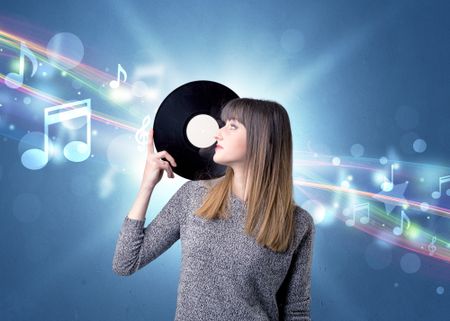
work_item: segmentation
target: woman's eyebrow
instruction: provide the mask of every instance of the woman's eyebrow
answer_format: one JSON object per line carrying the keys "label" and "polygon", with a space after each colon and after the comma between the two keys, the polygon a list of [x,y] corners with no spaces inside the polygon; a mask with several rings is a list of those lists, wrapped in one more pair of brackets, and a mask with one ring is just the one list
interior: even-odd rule
{"label": "woman's eyebrow", "polygon": [[229,121],[232,122],[238,123],[240,122],[236,119],[238,118],[230,117],[232,118],[228,118],[225,120],[221,119],[221,121],[225,123]]}

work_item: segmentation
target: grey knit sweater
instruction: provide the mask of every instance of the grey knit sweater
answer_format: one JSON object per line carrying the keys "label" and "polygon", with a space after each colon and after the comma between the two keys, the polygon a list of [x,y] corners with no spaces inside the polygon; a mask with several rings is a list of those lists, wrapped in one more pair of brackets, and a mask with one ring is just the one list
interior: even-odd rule
{"label": "grey knit sweater", "polygon": [[315,226],[311,215],[300,207],[296,207],[296,228],[295,243],[284,253],[277,253],[258,244],[255,239],[245,234],[244,227],[246,208],[244,202],[233,194],[230,199],[230,215],[228,219],[207,220],[193,215],[194,210],[198,208],[208,189],[206,181],[188,181],[175,193],[157,216],[144,228],[145,221],[125,218],[121,227],[112,263],[112,270],[119,275],[131,275],[158,257],[180,239],[182,252],[181,271],[178,289],[175,320],[184,321],[282,320],[310,321],[310,309],[311,269]]}

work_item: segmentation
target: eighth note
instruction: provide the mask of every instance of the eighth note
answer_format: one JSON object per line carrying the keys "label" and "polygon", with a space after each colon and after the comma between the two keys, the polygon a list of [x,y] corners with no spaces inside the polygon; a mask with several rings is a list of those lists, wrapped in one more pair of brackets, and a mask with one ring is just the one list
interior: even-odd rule
{"label": "eighth note", "polygon": [[[434,199],[436,199],[440,198],[442,193],[441,188],[442,190],[442,184],[450,182],[450,175],[445,176],[439,177],[439,191],[435,191],[431,194]],[[449,197],[450,195],[450,190],[448,189],[447,189],[446,193]]]}
{"label": "eighth note", "polygon": [[21,87],[23,84],[25,64],[25,57],[28,57],[32,64],[33,69],[31,76],[33,76],[36,72],[38,67],[38,63],[36,58],[29,48],[27,47],[25,43],[21,42],[20,53],[19,69],[19,73],[12,72],[7,74],[4,81],[7,86],[14,89]]}
{"label": "eighth note", "polygon": [[[34,148],[27,150],[22,154],[21,159],[23,164],[26,168],[34,170],[42,168],[48,163],[50,150],[49,145],[49,139],[48,134],[50,125],[61,123],[65,121],[79,117],[86,117],[86,142],[80,141],[72,141],[67,144],[66,145],[63,150],[65,158],[73,162],[80,162],[85,160],[90,156],[91,150],[91,112],[90,99],[85,99],[87,100],[78,101],[50,107],[44,109],[45,116],[44,121],[44,151],[38,148]],[[68,107],[73,109],[64,110]]]}
{"label": "eighth note", "polygon": [[127,73],[123,67],[122,68],[121,64],[118,64],[117,79],[118,80],[112,80],[109,85],[110,85],[111,88],[118,88],[120,85],[120,75],[122,74],[124,77],[123,82],[126,82],[127,78]]}
{"label": "eighth note", "polygon": [[403,226],[404,226],[403,222],[404,218],[407,222],[407,226],[406,229],[408,229],[410,225],[410,220],[409,218],[403,210],[401,212],[401,220],[400,227],[397,227],[397,226],[393,229],[393,233],[398,236],[402,234],[403,234],[404,229]]}
{"label": "eighth note", "polygon": [[369,223],[370,219],[370,204],[368,203],[361,203],[363,204],[359,204],[353,207],[353,218],[346,221],[346,225],[348,226],[352,226],[355,224],[356,218],[356,212],[363,210],[366,210],[367,216],[364,216],[360,218],[360,222],[363,224],[365,224]]}

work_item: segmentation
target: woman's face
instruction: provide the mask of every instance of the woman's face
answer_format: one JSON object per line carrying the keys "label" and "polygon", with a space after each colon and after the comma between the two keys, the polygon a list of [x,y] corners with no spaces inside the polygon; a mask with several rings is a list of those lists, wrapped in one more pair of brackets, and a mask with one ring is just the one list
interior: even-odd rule
{"label": "woman's face", "polygon": [[215,153],[212,160],[216,163],[229,166],[234,164],[243,163],[245,159],[247,142],[246,141],[246,129],[243,124],[233,119],[229,119],[221,129],[220,127],[215,137],[218,146],[221,146],[221,148],[216,146]]}

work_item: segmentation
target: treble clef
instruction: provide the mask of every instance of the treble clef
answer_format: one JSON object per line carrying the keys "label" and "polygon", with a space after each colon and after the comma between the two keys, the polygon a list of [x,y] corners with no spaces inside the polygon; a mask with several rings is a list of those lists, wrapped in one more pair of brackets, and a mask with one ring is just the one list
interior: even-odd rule
{"label": "treble clef", "polygon": [[435,252],[437,248],[436,248],[435,244],[436,240],[436,236],[433,236],[431,243],[428,245],[428,249],[430,253],[430,255],[434,255]]}
{"label": "treble clef", "polygon": [[[136,142],[140,145],[146,145],[148,140],[148,131],[146,128],[150,123],[150,115],[148,115],[143,119],[141,128],[136,132],[135,136]],[[139,150],[141,147],[142,146],[138,146]]]}

